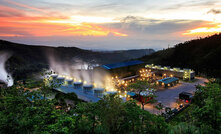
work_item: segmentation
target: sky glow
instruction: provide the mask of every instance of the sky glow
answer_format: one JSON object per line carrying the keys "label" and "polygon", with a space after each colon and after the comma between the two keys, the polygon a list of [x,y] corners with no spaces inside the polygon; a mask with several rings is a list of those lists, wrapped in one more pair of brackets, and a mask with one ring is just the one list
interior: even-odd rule
{"label": "sky glow", "polygon": [[25,0],[0,0],[0,39],[35,45],[62,46],[72,46],[89,49],[130,49],[149,48],[160,49],[165,48],[169,45],[172,46],[178,43],[188,40],[206,36],[221,32],[221,1],[215,0],[154,0],[144,0],[140,1],[134,0],[80,0],[33,0],[29,1]]}

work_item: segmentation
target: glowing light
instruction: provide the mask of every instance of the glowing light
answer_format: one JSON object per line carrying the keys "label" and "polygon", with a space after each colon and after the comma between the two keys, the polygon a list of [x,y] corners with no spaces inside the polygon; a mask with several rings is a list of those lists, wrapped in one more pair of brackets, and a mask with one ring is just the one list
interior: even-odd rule
{"label": "glowing light", "polygon": [[82,82],[82,80],[79,80],[79,82]]}
{"label": "glowing light", "polygon": [[84,84],[87,84],[87,81],[84,81]]}
{"label": "glowing light", "polygon": [[184,35],[202,35],[206,36],[207,35],[211,35],[216,33],[220,33],[221,31],[221,25],[216,25],[218,26],[208,27],[201,27],[186,31],[186,32],[182,34]]}
{"label": "glowing light", "polygon": [[[34,36],[107,36],[111,34],[115,36],[119,36],[123,37],[124,36],[128,36],[127,34],[123,33],[116,29],[104,27],[105,26],[100,26],[96,23],[92,23],[89,19],[89,21],[82,21],[85,20],[78,17],[75,19],[71,18],[67,18],[57,17],[58,18],[52,17],[11,17],[6,19],[0,17],[0,25],[4,27],[9,27],[14,29],[18,28],[20,29],[21,28],[25,30],[25,32],[26,32]],[[24,36],[26,35],[18,34],[4,33],[0,33],[0,36],[9,37],[16,37]],[[101,22],[102,22],[99,18],[98,20],[94,19],[94,21]],[[76,20],[79,18],[81,20]],[[93,20],[93,18],[90,19]],[[26,24],[28,23],[29,25]]]}
{"label": "glowing light", "polygon": [[111,32],[116,36],[127,36],[129,35],[125,34],[118,32]]}
{"label": "glowing light", "polygon": [[0,37],[23,37],[23,35],[15,34],[0,34]]}
{"label": "glowing light", "polygon": [[94,85],[95,88],[97,86],[95,82]]}

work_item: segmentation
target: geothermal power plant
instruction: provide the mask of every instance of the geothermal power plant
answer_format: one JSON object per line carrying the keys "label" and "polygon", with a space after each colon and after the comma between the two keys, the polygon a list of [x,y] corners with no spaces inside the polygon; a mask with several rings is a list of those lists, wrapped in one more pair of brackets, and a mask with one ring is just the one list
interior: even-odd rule
{"label": "geothermal power plant", "polygon": [[[109,94],[118,93],[113,89],[108,89],[104,87],[97,87],[97,84],[95,83],[87,83],[87,81],[78,80],[77,82],[76,78],[72,78],[67,76],[60,76],[57,74],[53,74],[51,75],[50,76],[50,81],[55,85],[54,90],[67,94],[68,93],[75,93],[78,97],[78,98],[88,102],[96,102],[100,100],[105,94]],[[112,83],[108,84],[111,85],[111,84]]]}
{"label": "geothermal power plant", "polygon": [[[55,87],[54,88],[55,90],[66,94],[69,93],[75,93],[78,97],[78,98],[88,102],[96,102],[100,100],[104,95],[109,94],[113,94],[117,93],[124,101],[129,97],[135,96],[130,94],[130,91],[127,86],[137,80],[147,80],[153,85],[155,84],[159,88],[166,88],[170,87],[175,86],[179,83],[179,79],[190,80],[194,79],[195,73],[192,69],[183,69],[183,70],[175,68],[172,69],[168,67],[162,67],[158,65],[148,64],[145,65],[145,63],[141,61],[129,61],[125,62],[110,64],[103,65],[95,67],[92,69],[75,69],[69,70],[65,69],[55,70],[56,74],[50,75],[50,81],[54,83]],[[66,71],[66,75],[59,75],[61,74],[65,74]]]}

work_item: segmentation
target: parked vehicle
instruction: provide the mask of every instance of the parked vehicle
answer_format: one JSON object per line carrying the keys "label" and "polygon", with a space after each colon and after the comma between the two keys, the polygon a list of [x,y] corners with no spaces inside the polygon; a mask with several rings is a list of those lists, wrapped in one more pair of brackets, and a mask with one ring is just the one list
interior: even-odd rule
{"label": "parked vehicle", "polygon": [[185,100],[186,103],[192,102],[191,101],[193,97],[194,96],[190,93],[187,92],[183,92],[179,94],[179,99],[184,100]]}

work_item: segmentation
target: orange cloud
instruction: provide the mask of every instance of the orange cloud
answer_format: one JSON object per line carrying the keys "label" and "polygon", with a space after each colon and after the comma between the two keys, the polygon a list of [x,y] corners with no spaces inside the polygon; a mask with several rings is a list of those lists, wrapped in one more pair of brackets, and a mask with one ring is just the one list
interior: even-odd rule
{"label": "orange cloud", "polygon": [[212,35],[218,33],[220,33],[221,31],[221,24],[219,24],[215,26],[209,26],[211,27],[207,26],[209,27],[204,26],[206,27],[200,27],[189,30],[184,33],[183,34],[183,35],[192,36],[205,36]]}
{"label": "orange cloud", "polygon": [[[26,15],[26,11],[20,10],[5,6],[0,6],[0,11],[4,11],[5,12],[0,12],[0,35],[3,36],[8,36],[12,37],[16,35],[29,36],[107,36],[111,34],[115,36],[128,36],[128,35],[119,31],[115,29],[112,29],[99,26],[97,24],[85,23],[81,22],[77,20],[73,20],[71,17],[57,16],[49,16],[51,17],[39,15],[40,16],[28,16]],[[47,13],[47,11],[19,3],[9,0],[3,0],[6,2],[17,6],[26,8],[41,12]]]}
{"label": "orange cloud", "polygon": [[0,32],[0,37],[22,37],[24,35],[14,34],[1,34]]}
{"label": "orange cloud", "polygon": [[16,31],[20,33],[23,32],[27,34],[27,36],[77,36],[109,36],[107,35],[112,34],[115,36],[129,36],[126,34],[122,33],[115,29],[110,29],[93,24],[85,23],[81,23],[77,24],[73,23],[74,24],[66,23],[56,23],[56,21],[48,21],[51,20],[60,20],[60,18],[50,17],[9,17],[11,18],[0,17],[0,29],[4,27],[4,28],[13,29],[13,31]]}

